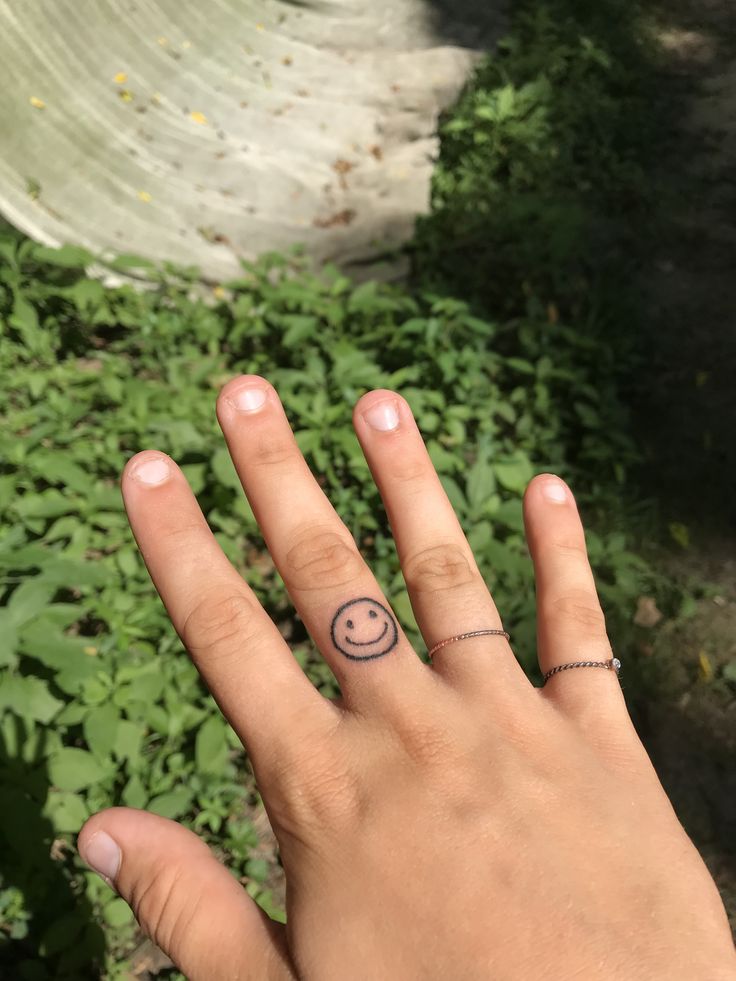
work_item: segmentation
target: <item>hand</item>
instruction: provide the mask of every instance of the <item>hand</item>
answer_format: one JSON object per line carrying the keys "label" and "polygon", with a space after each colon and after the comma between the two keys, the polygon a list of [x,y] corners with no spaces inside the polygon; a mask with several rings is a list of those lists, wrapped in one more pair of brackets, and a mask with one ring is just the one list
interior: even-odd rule
{"label": "hand", "polygon": [[[340,683],[342,699],[332,704],[311,687],[275,626],[220,550],[181,471],[165,455],[145,450],[127,463],[121,484],[135,538],[175,627],[223,712],[247,748],[280,849],[287,880],[287,926],[273,925],[191,831],[151,814],[116,807],[90,818],[80,834],[79,851],[130,903],[141,925],[193,981],[228,979],[430,979],[687,981],[735,978],[736,964],[725,913],[713,880],[676,818],[630,721],[616,675],[612,670],[582,668],[553,675],[541,690],[531,686],[503,636],[461,640],[438,651],[430,668],[412,651],[375,579],[302,458],[274,388],[257,376],[241,376],[224,386],[216,410],[235,465],[277,568],[303,621]],[[388,513],[416,618],[428,646],[474,628],[500,628],[501,620],[430,461],[406,401],[390,391],[373,391],[357,402],[354,424]],[[561,663],[612,657],[573,496],[562,480],[547,474],[532,480],[524,501],[526,529],[537,581],[539,659],[543,672]]]}

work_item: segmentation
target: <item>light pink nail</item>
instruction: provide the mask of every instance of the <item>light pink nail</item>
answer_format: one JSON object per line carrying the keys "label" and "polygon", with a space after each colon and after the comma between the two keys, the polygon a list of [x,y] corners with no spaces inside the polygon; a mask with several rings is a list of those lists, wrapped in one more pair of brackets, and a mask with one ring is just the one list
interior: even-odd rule
{"label": "light pink nail", "polygon": [[556,503],[565,503],[568,498],[568,494],[566,486],[559,480],[552,479],[544,482],[542,489],[544,496],[550,501]]}
{"label": "light pink nail", "polygon": [[363,413],[364,417],[369,425],[373,428],[380,431],[390,431],[396,429],[399,424],[399,416],[398,407],[395,401],[383,401],[372,406]]}
{"label": "light pink nail", "polygon": [[132,470],[132,476],[138,481],[147,485],[156,485],[165,481],[171,475],[171,470],[167,461],[161,458],[149,458],[135,464]]}
{"label": "light pink nail", "polygon": [[240,411],[255,412],[261,409],[264,405],[266,401],[266,390],[261,387],[247,387],[237,391],[232,395],[227,397]]}
{"label": "light pink nail", "polygon": [[80,852],[82,859],[96,872],[112,882],[115,878],[118,872],[121,860],[121,850],[111,836],[101,830],[92,835]]}

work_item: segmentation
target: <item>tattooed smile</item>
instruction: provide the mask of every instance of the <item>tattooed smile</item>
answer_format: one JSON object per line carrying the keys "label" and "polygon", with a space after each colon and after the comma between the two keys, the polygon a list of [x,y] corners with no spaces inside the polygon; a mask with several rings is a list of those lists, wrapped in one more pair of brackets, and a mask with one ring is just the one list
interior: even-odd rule
{"label": "tattooed smile", "polygon": [[[336,649],[350,660],[365,661],[379,658],[389,653],[398,644],[398,626],[391,612],[382,603],[367,597],[363,597],[351,600],[340,606],[333,618],[331,626],[331,639]],[[382,620],[384,625],[378,634],[375,632]]]}
{"label": "tattooed smile", "polygon": [[352,641],[346,634],[345,641],[355,646],[367,646],[378,643],[385,635],[388,631],[390,625],[386,622],[383,630],[379,636],[373,640],[369,641]]}

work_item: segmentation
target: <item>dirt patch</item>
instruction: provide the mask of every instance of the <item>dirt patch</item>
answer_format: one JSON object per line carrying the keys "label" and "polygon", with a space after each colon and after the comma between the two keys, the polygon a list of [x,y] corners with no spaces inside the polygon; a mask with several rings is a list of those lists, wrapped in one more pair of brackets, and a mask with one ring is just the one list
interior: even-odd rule
{"label": "dirt patch", "polygon": [[662,9],[658,36],[666,63],[662,84],[673,113],[652,181],[667,203],[670,219],[642,276],[648,293],[650,370],[633,408],[646,462],[641,474],[644,489],[657,500],[662,530],[678,525],[681,542],[661,555],[661,564],[694,598],[689,615],[658,626],[654,643],[643,646],[639,692],[631,705],[637,726],[680,819],[703,854],[719,886],[733,924],[736,928],[736,685],[732,676],[736,659],[736,382],[736,276],[733,269],[736,239],[736,24],[732,4],[722,0],[681,0]]}

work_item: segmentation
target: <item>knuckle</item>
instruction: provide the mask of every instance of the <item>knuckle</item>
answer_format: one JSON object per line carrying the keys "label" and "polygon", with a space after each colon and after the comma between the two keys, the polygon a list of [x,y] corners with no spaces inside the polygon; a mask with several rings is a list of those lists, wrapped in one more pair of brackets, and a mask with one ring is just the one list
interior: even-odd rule
{"label": "knuckle", "polygon": [[334,531],[321,528],[309,528],[296,537],[296,541],[286,552],[283,572],[287,585],[302,590],[321,588],[332,588],[354,581],[363,571],[364,567],[363,562],[354,544],[346,540],[345,536]]}
{"label": "knuckle", "polygon": [[411,483],[426,480],[430,470],[426,457],[409,454],[397,454],[387,466],[389,479],[405,483]]}
{"label": "knuckle", "polygon": [[240,650],[254,637],[258,614],[257,605],[250,596],[237,592],[227,592],[219,597],[207,596],[197,601],[185,618],[180,631],[182,641],[193,656],[218,656]]}
{"label": "knuckle", "polygon": [[606,633],[605,617],[596,598],[586,591],[582,590],[567,593],[553,599],[550,605],[550,613],[555,619],[574,624],[596,633]]}
{"label": "knuckle", "polygon": [[550,555],[566,562],[571,556],[577,560],[587,563],[588,559],[586,546],[584,540],[577,541],[573,540],[567,541],[553,541],[549,542],[547,549]]}
{"label": "knuckle", "polygon": [[318,774],[314,774],[309,786],[307,796],[308,810],[315,828],[355,826],[362,809],[363,795],[360,782],[351,769],[334,762],[332,766],[324,769]]}
{"label": "knuckle", "polygon": [[249,453],[249,462],[255,466],[262,467],[282,466],[289,463],[294,463],[299,457],[298,448],[293,438],[281,438],[270,435],[262,435],[255,439]]}
{"label": "knuckle", "polygon": [[352,764],[348,753],[341,753],[322,745],[317,741],[311,744],[309,753],[305,751],[300,760],[281,761],[281,768],[275,775],[275,784],[279,789],[279,827],[293,837],[308,841],[321,841],[326,828],[336,830],[354,826],[362,820],[368,806],[363,780],[359,776],[359,769]]}
{"label": "knuckle", "polygon": [[446,775],[447,771],[455,773],[453,764],[463,755],[457,735],[438,723],[436,718],[424,718],[419,714],[397,724],[397,734],[405,754],[421,770]]}
{"label": "knuckle", "polygon": [[477,572],[473,569],[465,551],[457,544],[443,544],[424,549],[405,560],[402,566],[408,589],[420,592],[432,592],[460,587],[476,581],[479,577]]}
{"label": "knuckle", "polygon": [[191,549],[194,541],[200,540],[203,531],[212,534],[209,526],[203,519],[181,520],[177,515],[176,522],[163,530],[163,535],[168,546],[172,546],[172,552],[179,548]]}

